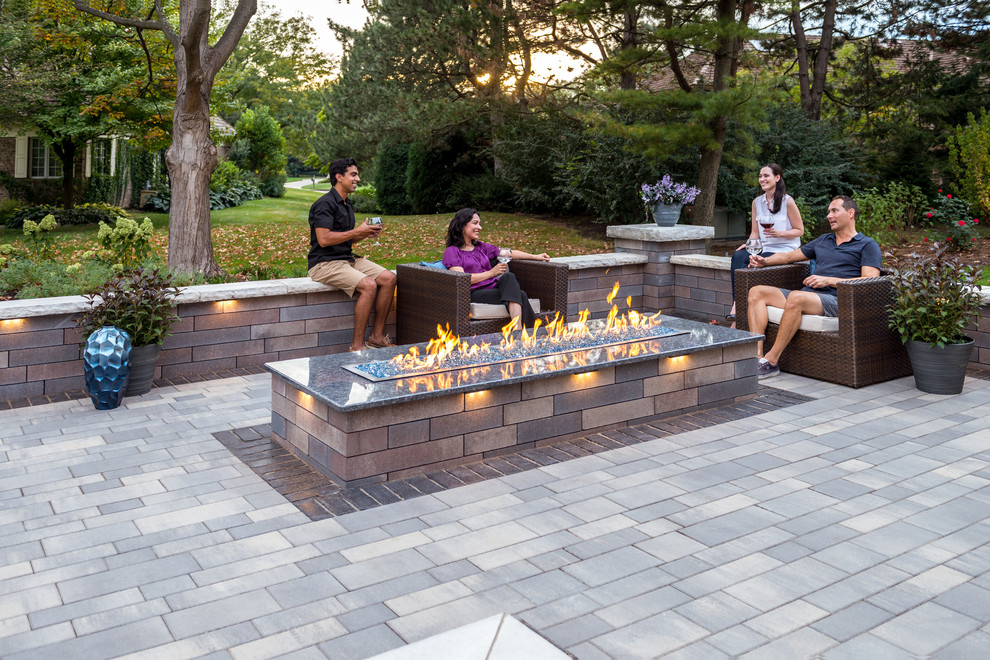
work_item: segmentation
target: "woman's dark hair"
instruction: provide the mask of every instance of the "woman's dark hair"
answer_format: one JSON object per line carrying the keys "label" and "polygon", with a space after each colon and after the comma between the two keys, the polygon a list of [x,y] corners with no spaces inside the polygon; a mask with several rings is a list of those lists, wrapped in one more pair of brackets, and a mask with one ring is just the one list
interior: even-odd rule
{"label": "woman's dark hair", "polygon": [[773,175],[781,177],[776,183],[772,206],[769,209],[771,214],[777,214],[781,208],[786,191],[786,186],[782,174],[782,169],[777,163],[767,163],[764,167],[769,168]]}
{"label": "woman's dark hair", "polygon": [[447,247],[453,246],[459,248],[464,246],[463,229],[477,213],[476,209],[468,208],[464,208],[456,212],[448,227],[446,239],[446,243]]}

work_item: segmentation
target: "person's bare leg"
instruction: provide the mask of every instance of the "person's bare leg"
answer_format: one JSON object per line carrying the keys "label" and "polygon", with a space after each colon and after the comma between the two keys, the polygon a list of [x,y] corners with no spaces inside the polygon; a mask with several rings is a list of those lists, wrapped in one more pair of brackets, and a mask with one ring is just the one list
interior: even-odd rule
{"label": "person's bare leg", "polygon": [[384,330],[387,318],[392,305],[396,283],[396,276],[390,271],[384,271],[375,278],[374,283],[377,288],[374,305],[375,315],[371,334],[368,338],[376,343],[385,343],[385,334]]}
{"label": "person's bare leg", "polygon": [[374,301],[377,288],[374,279],[365,276],[358,284],[355,290],[357,297],[354,310],[354,329],[353,338],[349,350],[362,350],[365,346],[364,333],[367,326]]}
{"label": "person's bare leg", "polygon": [[508,307],[509,313],[511,318],[517,319],[518,323],[517,327],[521,327],[522,322],[521,319],[522,309],[521,304],[514,302],[509,302]]}
{"label": "person's bare leg", "polygon": [[[767,306],[783,308],[787,300],[779,288],[765,285],[759,285],[750,289],[748,293],[748,310],[747,314],[750,332],[764,334],[769,322],[768,317]],[[758,357],[764,357],[763,350],[763,343],[761,339],[757,344]]]}
{"label": "person's bare leg", "polygon": [[799,328],[803,314],[822,314],[823,310],[820,298],[815,293],[806,291],[794,291],[787,297],[774,345],[763,357],[770,363],[776,366],[782,353],[792,339]]}

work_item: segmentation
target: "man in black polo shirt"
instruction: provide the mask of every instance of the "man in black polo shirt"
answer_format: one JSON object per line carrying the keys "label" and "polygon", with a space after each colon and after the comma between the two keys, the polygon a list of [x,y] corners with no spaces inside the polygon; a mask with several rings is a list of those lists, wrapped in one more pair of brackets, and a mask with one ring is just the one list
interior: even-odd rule
{"label": "man in black polo shirt", "polygon": [[799,328],[803,314],[833,316],[838,316],[836,283],[845,280],[880,276],[881,250],[876,241],[857,232],[855,225],[856,204],[849,196],[838,196],[830,202],[827,218],[834,233],[825,234],[794,251],[774,254],[764,259],[758,255],[751,256],[749,267],[784,264],[816,259],[815,273],[805,279],[803,289],[794,291],[768,286],[755,286],[748,292],[748,318],[750,331],[763,334],[768,324],[767,306],[771,306],[783,309],[776,339],[772,348],[763,355],[763,341],[758,343],[759,364],[758,375],[760,379],[780,374],[778,363],[781,355]]}
{"label": "man in black polo shirt", "polygon": [[[391,340],[384,330],[386,319],[391,308],[396,282],[396,276],[392,272],[351,251],[353,243],[376,236],[383,230],[381,225],[372,226],[365,222],[355,227],[355,216],[352,204],[347,198],[356,188],[360,180],[356,160],[349,158],[334,160],[329,167],[329,178],[334,181],[334,187],[312,205],[309,215],[311,246],[308,257],[309,276],[314,280],[337,287],[353,298],[356,291],[358,295],[354,310],[354,335],[349,351],[392,346]],[[372,309],[376,312],[371,334],[365,342],[364,334]]]}

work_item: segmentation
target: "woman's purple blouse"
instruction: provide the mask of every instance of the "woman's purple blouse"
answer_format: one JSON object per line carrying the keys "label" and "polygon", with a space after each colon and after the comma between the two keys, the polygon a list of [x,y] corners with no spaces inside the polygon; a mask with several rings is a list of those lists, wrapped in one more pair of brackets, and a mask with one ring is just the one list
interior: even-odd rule
{"label": "woman's purple blouse", "polygon": [[[446,268],[461,267],[465,273],[474,274],[482,273],[491,269],[491,262],[499,255],[499,248],[491,244],[480,242],[472,250],[466,251],[454,246],[447,247],[442,257],[443,264]],[[472,289],[495,287],[498,278],[490,278],[470,285]]]}

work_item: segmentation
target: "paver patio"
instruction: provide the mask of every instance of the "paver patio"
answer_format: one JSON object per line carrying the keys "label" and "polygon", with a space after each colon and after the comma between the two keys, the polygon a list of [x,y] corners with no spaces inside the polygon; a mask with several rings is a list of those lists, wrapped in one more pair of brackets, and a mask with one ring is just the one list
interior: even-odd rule
{"label": "paver patio", "polygon": [[314,522],[238,459],[212,434],[269,422],[270,377],[251,375],[153,390],[114,411],[98,412],[84,399],[0,412],[0,656],[6,658],[199,657],[363,658],[501,613],[510,614],[577,658],[634,657],[981,657],[990,644],[990,381],[969,377],[963,394],[949,397],[922,394],[907,378],[854,391],[784,374],[768,384],[814,398],[786,408]]}

